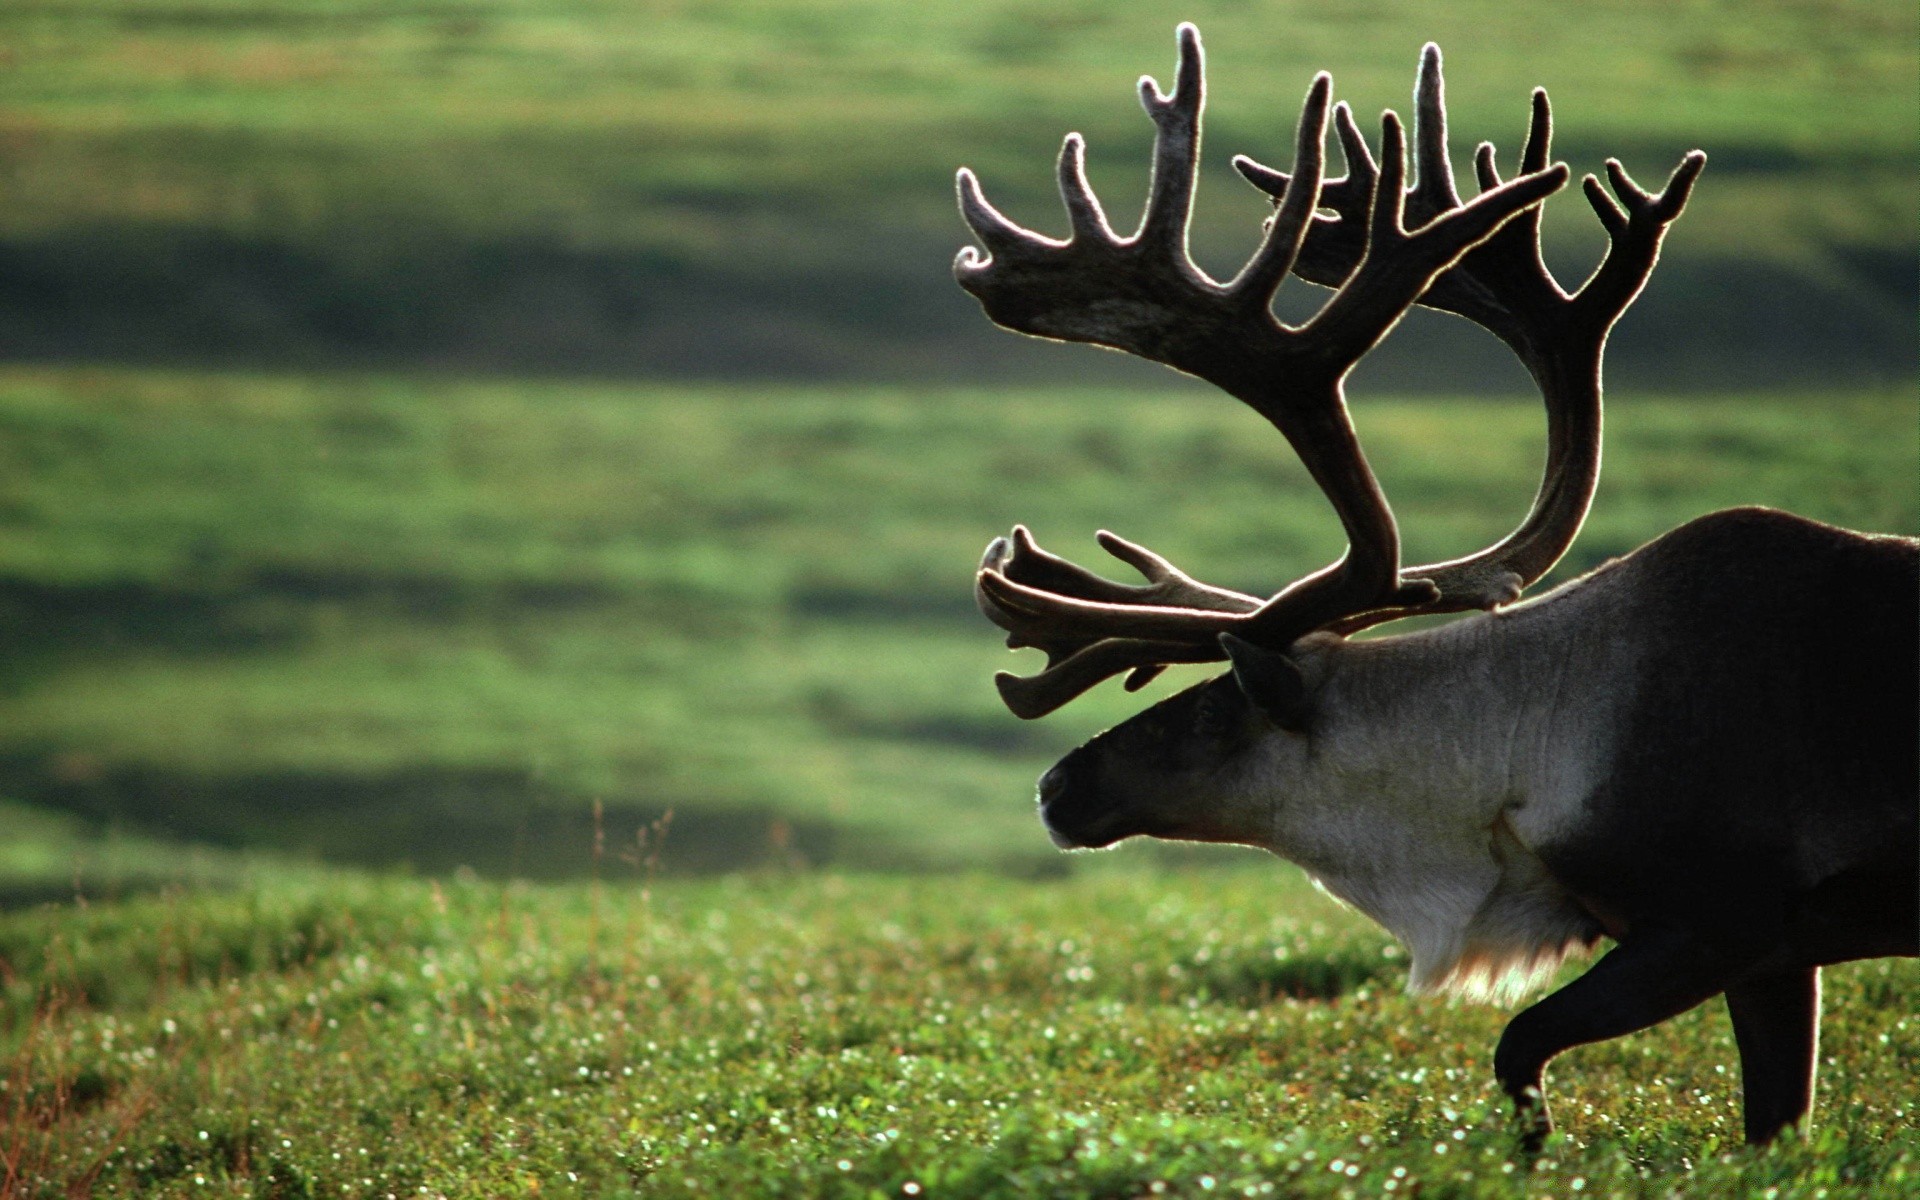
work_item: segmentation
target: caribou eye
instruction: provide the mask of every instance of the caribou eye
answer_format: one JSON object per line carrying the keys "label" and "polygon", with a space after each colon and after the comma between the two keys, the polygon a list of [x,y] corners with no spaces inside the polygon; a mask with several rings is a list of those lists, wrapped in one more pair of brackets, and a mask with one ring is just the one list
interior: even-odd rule
{"label": "caribou eye", "polygon": [[1194,721],[1194,732],[1204,736],[1218,736],[1225,733],[1231,727],[1233,715],[1221,694],[1216,690],[1203,695],[1196,706]]}

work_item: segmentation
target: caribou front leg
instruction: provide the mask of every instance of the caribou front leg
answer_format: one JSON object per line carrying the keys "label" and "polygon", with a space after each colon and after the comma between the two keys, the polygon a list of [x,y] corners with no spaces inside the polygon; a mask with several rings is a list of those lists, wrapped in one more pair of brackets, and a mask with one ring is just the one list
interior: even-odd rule
{"label": "caribou front leg", "polygon": [[1552,1059],[1570,1048],[1635,1033],[1693,1008],[1726,990],[1744,966],[1680,930],[1634,931],[1581,977],[1517,1015],[1504,1031],[1495,1053],[1494,1070],[1499,1084],[1513,1102],[1524,1150],[1538,1154],[1552,1125],[1544,1091],[1544,1069]]}

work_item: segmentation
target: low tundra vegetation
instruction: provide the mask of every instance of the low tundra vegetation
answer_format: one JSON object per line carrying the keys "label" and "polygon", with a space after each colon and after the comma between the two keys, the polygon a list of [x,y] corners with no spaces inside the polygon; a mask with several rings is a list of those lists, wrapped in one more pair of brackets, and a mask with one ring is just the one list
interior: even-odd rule
{"label": "low tundra vegetation", "polygon": [[1488,1070],[1503,1011],[1403,996],[1404,959],[1383,935],[1284,868],[1253,859],[1159,873],[1145,856],[1123,852],[1060,881],[1020,882],[980,875],[923,879],[811,873],[541,886],[349,876],[16,912],[0,920],[7,1068],[0,1076],[0,1148],[7,1196],[1217,1196],[1897,1195],[1920,1181],[1920,1121],[1910,1084],[1920,1064],[1920,969],[1885,960],[1830,969],[1818,1122],[1810,1134],[1758,1152],[1740,1147],[1737,1058],[1718,1004],[1635,1037],[1574,1052],[1554,1066],[1560,1132],[1537,1163],[1517,1159]]}

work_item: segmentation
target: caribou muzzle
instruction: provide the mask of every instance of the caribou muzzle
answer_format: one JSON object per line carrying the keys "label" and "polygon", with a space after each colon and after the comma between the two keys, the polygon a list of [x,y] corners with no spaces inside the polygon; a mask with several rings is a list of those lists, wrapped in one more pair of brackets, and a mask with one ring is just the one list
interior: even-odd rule
{"label": "caribou muzzle", "polygon": [[1062,850],[1097,849],[1111,845],[1127,835],[1127,831],[1115,829],[1108,806],[1102,803],[1098,788],[1082,758],[1081,752],[1076,751],[1051,767],[1038,781],[1036,798],[1040,817],[1053,845]]}

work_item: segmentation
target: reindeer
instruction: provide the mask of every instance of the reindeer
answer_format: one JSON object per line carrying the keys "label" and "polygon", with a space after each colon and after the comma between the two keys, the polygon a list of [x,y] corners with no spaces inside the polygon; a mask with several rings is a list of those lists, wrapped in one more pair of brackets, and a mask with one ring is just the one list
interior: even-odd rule
{"label": "reindeer", "polygon": [[[1707,159],[1689,152],[1657,195],[1640,189],[1616,160],[1582,186],[1609,239],[1603,261],[1577,292],[1563,291],[1540,258],[1541,206],[1569,177],[1551,158],[1549,97],[1536,89],[1518,174],[1503,182],[1489,143],[1474,156],[1479,194],[1462,200],[1449,164],[1440,51],[1428,44],[1417,72],[1412,184],[1398,116],[1384,112],[1377,161],[1344,102],[1330,107],[1347,174],[1324,178],[1332,79],[1319,73],[1307,90],[1289,173],[1237,157],[1235,167],[1275,201],[1261,244],[1235,278],[1219,283],[1195,267],[1185,247],[1200,142],[1204,60],[1197,30],[1182,24],[1174,90],[1141,80],[1142,101],[1156,128],[1149,198],[1137,233],[1117,236],[1086,182],[1082,138],[1068,135],[1058,168],[1071,236],[1057,241],[1016,226],[987,203],[971,171],[958,174],[960,210],[985,249],[962,249],[954,273],[996,324],[1031,335],[1118,348],[1205,379],[1246,403],[1279,429],[1330,502],[1350,542],[1344,557],[1263,599],[1194,580],[1158,554],[1103,531],[1099,543],[1147,582],[1119,584],[1041,549],[1023,526],[989,544],[976,577],[976,601],[1014,646],[1044,650],[1045,670],[995,680],[1015,715],[1038,718],[1116,674],[1136,689],[1168,664],[1227,661],[1230,671],[1162,701],[1071,752],[1038,781],[1039,812],[1056,846],[1095,849],[1135,835],[1258,846],[1290,860],[1407,945],[1413,990],[1512,1000],[1606,938],[1616,943],[1587,973],[1515,1016],[1499,1040],[1493,1068],[1530,1150],[1551,1131],[1544,1068],[1565,1049],[1636,1032],[1724,994],[1742,1059],[1745,1137],[1761,1144],[1811,1110],[1823,964],[1920,952],[1920,644],[1920,540],[1853,533],[1773,510],[1746,507],[1703,516],[1539,598],[1518,600],[1569,548],[1591,504],[1601,456],[1601,359],[1610,328],[1640,292]],[[1529,514],[1505,539],[1461,559],[1402,568],[1397,525],[1348,419],[1343,379],[1414,303],[1465,316],[1504,341],[1534,378],[1547,409],[1547,464]],[[1271,300],[1290,272],[1335,290],[1320,311],[1296,328],[1273,317]],[[1349,635],[1400,617],[1470,613],[1414,633],[1354,642]]]}

